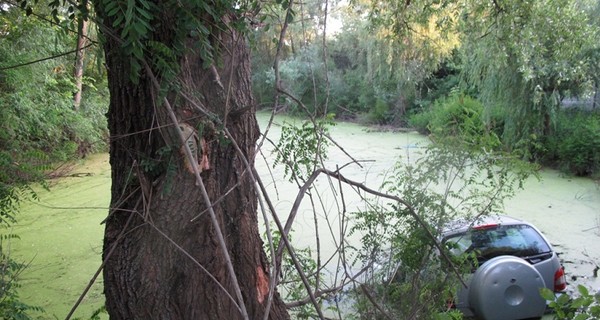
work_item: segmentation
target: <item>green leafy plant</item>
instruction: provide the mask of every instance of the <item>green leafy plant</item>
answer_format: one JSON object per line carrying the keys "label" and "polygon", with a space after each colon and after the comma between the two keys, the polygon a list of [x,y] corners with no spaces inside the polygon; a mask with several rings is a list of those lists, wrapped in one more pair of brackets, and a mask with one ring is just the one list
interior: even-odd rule
{"label": "green leafy plant", "polygon": [[[3,151],[20,153],[34,151],[46,154],[49,162],[57,162],[84,156],[91,152],[104,150],[108,130],[106,123],[107,98],[105,74],[95,70],[93,62],[86,64],[82,100],[79,112],[73,108],[73,94],[76,89],[71,67],[72,63],[68,56],[60,56],[31,64],[30,62],[72,50],[72,39],[67,33],[46,21],[23,18],[25,11],[15,6],[7,6],[0,16],[0,25],[6,28],[0,46],[0,106],[0,120],[3,124],[3,129],[0,133],[0,146]],[[41,3],[36,6],[34,2],[18,1],[22,6],[34,11],[37,15],[50,14],[50,9]],[[100,57],[89,49],[88,55],[91,59]]]}
{"label": "green leafy plant", "polygon": [[382,124],[388,123],[391,117],[390,108],[386,101],[380,98],[376,100],[375,105],[371,108],[369,112],[368,117],[371,123]]}
{"label": "green leafy plant", "polygon": [[17,291],[19,287],[18,276],[28,265],[18,262],[11,258],[6,246],[7,242],[18,239],[18,236],[11,234],[4,234],[0,236],[0,319],[13,320],[26,320],[33,319],[28,313],[33,311],[38,312],[43,312],[42,308],[29,305],[23,302],[20,298]]}
{"label": "green leafy plant", "polygon": [[[294,303],[305,300],[307,295],[306,288],[299,274],[295,268],[292,257],[288,251],[284,249],[281,264],[278,290],[283,293],[284,300],[288,303]],[[295,248],[294,254],[304,273],[308,275],[308,280],[311,286],[315,286],[319,281],[325,277],[323,270],[318,270],[318,265],[314,257],[314,252],[308,247],[303,248]],[[310,303],[299,303],[290,310],[295,319],[313,319],[318,318],[318,314],[315,309],[314,305]],[[274,247],[278,246],[281,240],[281,234],[275,230],[272,235]],[[270,253],[269,243],[265,240],[264,245],[265,252]],[[321,305],[324,301],[324,297],[320,297],[316,299]],[[293,239],[293,231],[288,236],[288,240]],[[331,305],[327,308],[334,308]]]}
{"label": "green leafy plant", "polygon": [[552,291],[547,288],[541,288],[541,296],[549,302],[549,305],[555,313],[555,319],[562,320],[568,320],[572,319],[577,320],[596,319],[600,319],[600,293],[592,294],[584,285],[578,285],[577,288],[578,292],[577,296],[564,293],[565,294],[555,295]]}
{"label": "green leafy plant", "polygon": [[[479,101],[461,93],[453,93],[450,96],[436,100],[434,104],[426,111],[411,116],[410,122],[419,132],[431,134],[438,137],[451,136],[459,138],[468,144],[486,144],[486,146],[495,149],[500,145],[500,141],[493,126],[486,124],[483,114],[484,110],[483,106]],[[492,120],[487,122],[493,124]]]}
{"label": "green leafy plant", "polygon": [[558,118],[557,128],[554,133],[545,139],[544,144],[544,160],[551,165],[556,165],[564,171],[575,175],[584,176],[598,176],[600,173],[600,113],[596,113],[584,111],[562,111]]}
{"label": "green leafy plant", "polygon": [[285,167],[284,175],[291,181],[295,179],[306,179],[317,167],[320,162],[326,159],[326,152],[329,142],[326,136],[328,133],[328,127],[334,125],[333,119],[333,115],[328,116],[315,122],[309,121],[304,121],[300,127],[289,123],[284,124],[281,131],[281,136],[276,147],[276,155],[273,167],[283,163]]}
{"label": "green leafy plant", "polygon": [[[446,223],[460,218],[467,219],[477,216],[502,213],[503,200],[513,195],[524,179],[533,172],[533,167],[506,154],[491,152],[486,140],[475,140],[478,144],[467,145],[456,139],[441,139],[436,143],[424,148],[425,154],[412,163],[399,163],[384,185],[388,193],[395,195],[403,201],[371,205],[371,209],[355,213],[355,224],[352,230],[361,234],[362,244],[361,256],[363,261],[372,261],[377,265],[367,283],[372,291],[370,300],[375,300],[394,318],[434,318],[436,314],[442,317],[454,316],[450,314],[439,315],[447,309],[446,302],[451,299],[460,282],[459,275],[473,267],[469,259],[447,261],[442,253],[448,248],[440,248],[437,237]],[[366,319],[382,312],[364,301],[364,296],[357,306]]]}

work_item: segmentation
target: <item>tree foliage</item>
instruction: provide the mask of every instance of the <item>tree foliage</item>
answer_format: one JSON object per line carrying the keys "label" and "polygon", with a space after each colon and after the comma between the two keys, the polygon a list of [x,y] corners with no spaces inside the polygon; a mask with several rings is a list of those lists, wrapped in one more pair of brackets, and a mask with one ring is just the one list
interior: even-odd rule
{"label": "tree foliage", "polygon": [[[562,98],[569,93],[577,93],[586,79],[588,60],[579,53],[590,45],[589,40],[593,33],[585,15],[575,1],[507,1],[498,6],[491,3],[481,4],[474,2],[475,6],[463,14],[462,27],[466,35],[462,48],[465,55],[464,73],[469,84],[475,86],[482,101],[489,108],[498,107],[509,109],[505,121],[504,140],[507,145],[515,146],[522,142],[549,134],[553,127]],[[531,149],[531,145],[524,148]]]}
{"label": "tree foliage", "polygon": [[[37,19],[26,17],[25,11],[17,7],[6,5],[0,17],[0,24],[3,33],[0,43],[0,84],[2,90],[0,94],[0,120],[6,125],[0,135],[0,143],[2,150],[11,153],[14,158],[25,151],[37,151],[48,155],[50,161],[60,161],[86,155],[86,153],[103,149],[105,145],[104,139],[106,135],[105,107],[102,95],[106,94],[103,82],[103,73],[96,69],[94,63],[89,63],[86,71],[84,101],[79,113],[73,109],[73,94],[75,90],[72,71],[74,58],[73,48],[74,34],[68,32],[49,21],[50,15],[48,8],[42,5],[27,8],[36,14]],[[88,62],[93,62],[97,56],[91,54]],[[17,162],[28,161],[19,158]]]}
{"label": "tree foliage", "polygon": [[17,294],[20,273],[28,266],[11,258],[10,242],[19,238],[10,233],[9,227],[17,222],[20,202],[38,199],[32,185],[39,183],[45,187],[44,178],[61,162],[85,156],[90,152],[102,150],[105,145],[106,129],[103,82],[103,74],[91,62],[98,56],[90,54],[84,82],[85,95],[81,110],[77,113],[73,108],[74,83],[72,74],[73,50],[73,35],[66,24],[60,25],[58,18],[68,15],[69,10],[52,12],[43,2],[39,4],[20,2],[20,7],[11,2],[0,2],[0,121],[3,125],[0,135],[0,288],[0,319],[30,319],[29,312],[42,310],[24,303]]}
{"label": "tree foliage", "polygon": [[18,236],[10,234],[0,234],[0,318],[8,320],[26,320],[35,319],[29,315],[33,312],[44,312],[41,308],[29,305],[23,302],[20,298],[18,293],[19,283],[19,275],[28,265],[18,262],[11,258],[10,253],[10,242],[18,239]]}
{"label": "tree foliage", "polygon": [[556,295],[547,288],[542,288],[541,291],[542,296],[549,302],[549,307],[552,308],[555,313],[555,319],[564,320],[572,319],[577,320],[597,319],[600,318],[600,295],[597,293],[590,292],[589,289],[581,285],[577,285],[577,296],[568,294]]}
{"label": "tree foliage", "polygon": [[[387,193],[399,197],[402,201],[385,203],[357,213],[353,230],[362,234],[361,257],[366,261],[375,261],[375,267],[372,276],[367,278],[366,282],[370,291],[370,299],[376,301],[380,307],[375,309],[372,304],[365,304],[360,311],[363,319],[381,317],[381,310],[385,310],[388,318],[435,318],[437,314],[446,310],[445,302],[455,294],[454,290],[461,285],[460,278],[468,265],[450,259],[444,248],[439,245],[440,234],[447,223],[462,219],[470,221],[476,217],[502,213],[504,200],[514,195],[524,180],[533,172],[532,167],[502,152],[489,152],[495,147],[487,141],[480,140],[466,146],[458,139],[440,137],[439,143],[424,146],[424,154],[416,160],[407,164],[400,162],[384,184]],[[364,299],[365,293],[359,295]]]}

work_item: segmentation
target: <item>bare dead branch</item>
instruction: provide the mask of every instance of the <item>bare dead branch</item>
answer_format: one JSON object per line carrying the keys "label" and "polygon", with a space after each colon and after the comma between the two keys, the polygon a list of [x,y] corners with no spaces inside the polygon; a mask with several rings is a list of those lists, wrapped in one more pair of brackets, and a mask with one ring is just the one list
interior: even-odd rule
{"label": "bare dead branch", "polygon": [[[321,174],[326,174],[342,182],[357,188],[373,195],[388,199],[393,200],[403,205],[407,208],[410,215],[423,228],[438,250],[443,259],[447,261],[456,275],[464,286],[467,286],[461,275],[443,249],[439,241],[432,232],[427,224],[416,212],[412,205],[404,200],[396,196],[387,194],[370,188],[361,183],[346,178],[338,172],[336,172],[321,168],[313,172],[313,173],[301,188],[292,207],[284,229],[285,235],[289,234],[291,227],[296,216],[300,205],[307,191],[312,185],[316,179]],[[277,251],[278,262],[281,262],[283,251],[283,245],[280,244]]]}
{"label": "bare dead branch", "polygon": [[365,284],[361,284],[360,287],[362,291],[367,298],[378,311],[388,319],[390,320],[394,320],[394,318],[377,303]]}
{"label": "bare dead branch", "polygon": [[90,47],[94,45],[94,43],[90,43],[84,47],[78,50],[78,49],[73,50],[65,52],[51,56],[42,58],[35,60],[22,63],[5,67],[0,68],[0,71],[8,70],[9,69],[13,69],[33,64],[49,60],[52,60],[57,58],[75,53],[80,50],[83,50]]}
{"label": "bare dead branch", "polygon": [[[315,308],[321,319],[324,318],[317,301],[310,287],[310,284],[298,260],[294,250],[289,241],[287,233],[284,232],[284,228],[276,214],[275,215],[276,211],[271,202],[269,201],[268,203],[270,207],[268,208],[272,211],[272,216],[281,234],[281,238],[283,245],[280,241],[280,246],[285,246],[289,253],[293,263],[306,289],[311,301],[315,307]],[[281,261],[278,255],[275,255],[277,268],[274,267],[273,270],[276,278],[279,273],[280,265]],[[267,194],[266,189],[259,177],[256,180],[263,194]],[[253,168],[253,172],[255,177],[259,176],[255,168]],[[272,282],[276,285],[276,281]]]}
{"label": "bare dead branch", "polygon": [[[343,282],[339,285],[335,287],[327,289],[321,290],[315,292],[315,297],[319,297],[333,293],[339,292],[341,290],[350,282],[355,281],[359,277],[371,267],[371,265],[367,265],[362,269],[355,275],[350,278],[348,282]],[[305,305],[310,303],[310,297],[306,297],[302,299],[285,304],[288,309]]]}

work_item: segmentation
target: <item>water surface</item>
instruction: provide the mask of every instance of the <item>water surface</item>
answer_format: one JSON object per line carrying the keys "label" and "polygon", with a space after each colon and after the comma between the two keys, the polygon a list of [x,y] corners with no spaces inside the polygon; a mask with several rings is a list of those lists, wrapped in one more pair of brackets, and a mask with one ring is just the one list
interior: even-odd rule
{"label": "water surface", "polygon": [[[44,307],[50,314],[63,319],[100,265],[103,227],[100,223],[107,216],[110,191],[110,170],[106,154],[94,156],[78,168],[77,172],[92,174],[52,182],[52,192],[40,191],[40,202],[24,203],[19,219],[21,223],[13,229],[22,239],[11,244],[12,253],[22,261],[32,262],[22,275],[21,297],[28,303]],[[589,179],[566,177],[553,170],[542,170],[540,182],[532,178],[525,183],[525,188],[506,204],[507,214],[528,220],[540,228],[560,253],[565,265],[571,284],[583,283],[596,289],[600,288],[598,279],[592,277],[592,272],[600,257],[599,219],[600,215],[600,190],[597,183]],[[340,276],[341,263],[336,250],[342,246],[360,245],[358,235],[350,235],[347,220],[351,212],[368,209],[363,198],[368,195],[320,175],[314,188],[310,190],[314,204],[305,197],[294,223],[293,243],[298,248],[309,247],[314,253],[318,248],[322,251],[321,264],[328,263],[331,280]],[[398,161],[413,161],[421,155],[428,138],[414,133],[377,132],[352,123],[341,123],[331,128],[331,135],[343,150],[332,146],[324,167],[331,170],[339,168],[344,176],[377,190]],[[266,142],[263,152],[266,160],[259,156],[256,164],[280,219],[285,222],[298,192],[298,185],[285,181],[282,166],[272,168],[273,157],[270,152],[273,147]],[[102,284],[100,279],[84,301],[84,306],[76,316],[87,318],[102,302]],[[273,141],[279,138],[281,124],[292,119],[278,116],[268,135]],[[258,113],[260,126],[265,129],[269,114]],[[346,256],[349,262],[356,257]]]}

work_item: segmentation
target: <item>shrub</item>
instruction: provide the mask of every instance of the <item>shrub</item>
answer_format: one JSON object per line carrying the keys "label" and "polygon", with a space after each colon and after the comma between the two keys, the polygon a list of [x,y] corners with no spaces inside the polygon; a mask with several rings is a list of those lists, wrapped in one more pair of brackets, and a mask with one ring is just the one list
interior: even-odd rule
{"label": "shrub", "polygon": [[422,110],[417,111],[413,114],[409,116],[409,125],[422,134],[427,134],[431,133],[429,130],[429,124],[434,114],[433,110]]}
{"label": "shrub", "polygon": [[382,99],[378,98],[375,102],[374,106],[369,111],[368,115],[368,119],[369,123],[374,124],[384,124],[389,123],[392,116],[390,113],[390,108],[387,102]]}
{"label": "shrub", "polygon": [[550,290],[546,288],[542,288],[541,293],[544,298],[549,302],[549,306],[555,311],[555,319],[561,320],[574,319],[578,320],[593,319],[600,319],[600,293],[594,294],[590,293],[586,287],[580,285],[577,287],[579,296],[577,297],[573,297],[566,293],[557,296]]}
{"label": "shrub", "polygon": [[[382,188],[389,194],[401,199],[382,204],[370,203],[369,209],[354,213],[354,224],[352,231],[361,234],[360,260],[371,261],[377,266],[370,277],[366,277],[366,282],[363,294],[358,293],[356,308],[362,319],[375,319],[384,312],[394,319],[453,319],[457,314],[445,313],[448,299],[452,297],[458,287],[460,270],[471,267],[463,261],[448,261],[438,254],[443,248],[439,248],[438,236],[445,224],[460,218],[470,219],[475,216],[502,212],[504,199],[513,195],[534,168],[504,153],[490,151],[485,141],[478,145],[464,145],[457,139],[440,139],[423,150],[426,155],[408,164],[400,163],[388,177]],[[451,264],[457,272],[449,272]]]}
{"label": "shrub", "polygon": [[468,96],[459,93],[455,93],[445,98],[438,99],[429,110],[413,115],[410,119],[410,124],[416,128],[419,132],[430,133],[435,137],[456,137],[462,139],[466,144],[473,145],[484,143],[491,148],[496,148],[500,146],[500,142],[494,126],[487,125],[483,119],[483,105],[477,100]]}
{"label": "shrub", "polygon": [[28,305],[22,302],[17,292],[19,286],[18,279],[18,275],[25,269],[26,265],[22,263],[17,262],[10,257],[3,246],[4,242],[13,239],[17,239],[18,237],[9,234],[9,235],[0,235],[0,319],[13,320],[25,320],[34,319],[27,313],[33,311],[44,312],[41,308]]}
{"label": "shrub", "polygon": [[551,164],[556,164],[561,170],[575,175],[584,176],[598,176],[600,173],[600,113],[592,113],[584,111],[564,111],[559,115],[555,132],[546,139],[544,144],[545,154],[543,158],[546,163]]}

